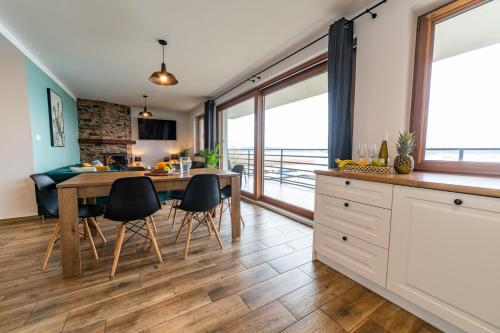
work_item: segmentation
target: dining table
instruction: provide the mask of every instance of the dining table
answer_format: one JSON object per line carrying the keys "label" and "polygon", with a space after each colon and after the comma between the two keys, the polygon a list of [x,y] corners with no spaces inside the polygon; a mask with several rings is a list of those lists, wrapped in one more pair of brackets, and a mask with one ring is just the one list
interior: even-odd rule
{"label": "dining table", "polygon": [[83,173],[62,182],[57,185],[58,192],[59,218],[61,225],[61,246],[62,273],[64,278],[68,278],[81,275],[82,271],[81,267],[80,240],[78,210],[78,200],[82,199],[89,203],[95,202],[95,198],[108,196],[112,185],[115,180],[128,177],[149,176],[153,182],[157,192],[161,192],[176,189],[185,189],[193,176],[203,174],[214,174],[219,177],[220,187],[231,186],[231,224],[232,240],[239,239],[241,233],[240,222],[240,174],[223,170],[206,168],[199,169],[191,169],[188,173],[164,175],[155,175],[145,171],[103,172],[95,172]]}

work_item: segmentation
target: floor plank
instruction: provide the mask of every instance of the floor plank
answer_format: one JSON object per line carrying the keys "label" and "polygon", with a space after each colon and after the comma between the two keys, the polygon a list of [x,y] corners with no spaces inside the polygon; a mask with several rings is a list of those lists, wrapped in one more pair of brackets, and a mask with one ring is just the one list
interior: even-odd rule
{"label": "floor plank", "polygon": [[329,316],[336,322],[342,326],[346,331],[350,331],[379,308],[379,307],[387,301],[361,285],[356,285],[345,293],[321,307],[321,310]]}
{"label": "floor plank", "polygon": [[214,332],[219,331],[222,326],[236,319],[241,317],[250,312],[248,308],[238,295],[232,295],[194,310],[178,317],[167,321],[162,324],[153,327],[149,329],[149,333],[186,332],[192,333],[205,332]]}
{"label": "floor plank", "polygon": [[241,297],[248,307],[253,310],[269,303],[295,290],[312,281],[312,280],[309,276],[298,269],[295,269],[288,272],[267,280],[240,293]]}
{"label": "floor plank", "polygon": [[293,253],[294,251],[293,249],[283,244],[282,244],[259,251],[252,254],[247,255],[240,258],[241,263],[247,268],[251,268],[280,257]]}
{"label": "floor plank", "polygon": [[316,310],[290,327],[283,331],[285,333],[345,333],[346,331],[320,310]]}
{"label": "floor plank", "polygon": [[227,276],[227,277],[207,284],[205,287],[211,300],[216,301],[230,295],[235,294],[245,289],[278,275],[280,274],[266,263],[253,268]]}
{"label": "floor plank", "polygon": [[167,321],[201,307],[210,303],[210,299],[204,289],[195,289],[186,292],[149,305],[107,320],[106,329],[106,333],[114,333],[139,332]]}
{"label": "floor plank", "polygon": [[301,319],[318,309],[340,295],[342,295],[356,284],[351,280],[339,273],[334,273],[332,274],[323,276],[292,292],[279,299],[280,301],[295,318]]}
{"label": "floor plank", "polygon": [[100,321],[116,317],[125,313],[139,309],[173,296],[174,294],[170,283],[163,283],[158,285],[154,285],[131,292],[127,294],[107,299],[81,307],[71,311],[64,327],[64,331],[74,330],[76,328],[90,325]]}
{"label": "floor plank", "polygon": [[295,322],[294,317],[278,302],[273,302],[238,319],[234,320],[227,324],[221,327],[216,331],[223,333],[257,333],[255,332],[264,333],[269,333],[280,332]]}
{"label": "floor plank", "polygon": [[313,248],[310,247],[294,252],[290,254],[273,260],[268,263],[276,270],[281,273],[283,273],[292,269],[300,266],[308,262],[312,261],[312,249]]}

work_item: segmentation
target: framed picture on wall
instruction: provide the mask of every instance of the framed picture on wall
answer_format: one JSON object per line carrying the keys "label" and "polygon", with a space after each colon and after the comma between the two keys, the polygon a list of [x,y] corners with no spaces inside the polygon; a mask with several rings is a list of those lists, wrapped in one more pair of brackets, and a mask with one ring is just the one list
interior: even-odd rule
{"label": "framed picture on wall", "polygon": [[65,138],[64,133],[64,122],[63,109],[62,98],[56,93],[49,88],[47,88],[49,115],[50,122],[51,144],[54,147],[64,147],[64,142]]}

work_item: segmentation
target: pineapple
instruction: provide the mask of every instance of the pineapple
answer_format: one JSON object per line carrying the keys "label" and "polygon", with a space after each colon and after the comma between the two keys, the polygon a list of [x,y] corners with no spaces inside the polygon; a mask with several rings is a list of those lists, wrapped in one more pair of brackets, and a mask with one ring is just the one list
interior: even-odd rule
{"label": "pineapple", "polygon": [[407,131],[400,133],[397,142],[396,147],[398,155],[394,160],[394,168],[397,173],[404,174],[408,174],[413,171],[414,167],[414,161],[412,156],[410,155],[416,146],[415,138],[413,133]]}

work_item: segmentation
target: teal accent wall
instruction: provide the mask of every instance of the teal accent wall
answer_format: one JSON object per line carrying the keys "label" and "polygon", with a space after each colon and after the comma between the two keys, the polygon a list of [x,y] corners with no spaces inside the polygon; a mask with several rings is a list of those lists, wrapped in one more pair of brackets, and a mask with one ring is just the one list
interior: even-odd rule
{"label": "teal accent wall", "polygon": [[[80,163],[80,158],[78,140],[78,129],[77,106],[76,101],[69,95],[55,82],[49,77],[29,59],[25,57],[28,88],[28,94],[33,146],[34,164],[34,169],[35,173],[39,173],[65,166]],[[65,139],[65,147],[51,147],[50,124],[48,106],[47,88],[51,89],[58,94],[62,98],[64,119]]]}

